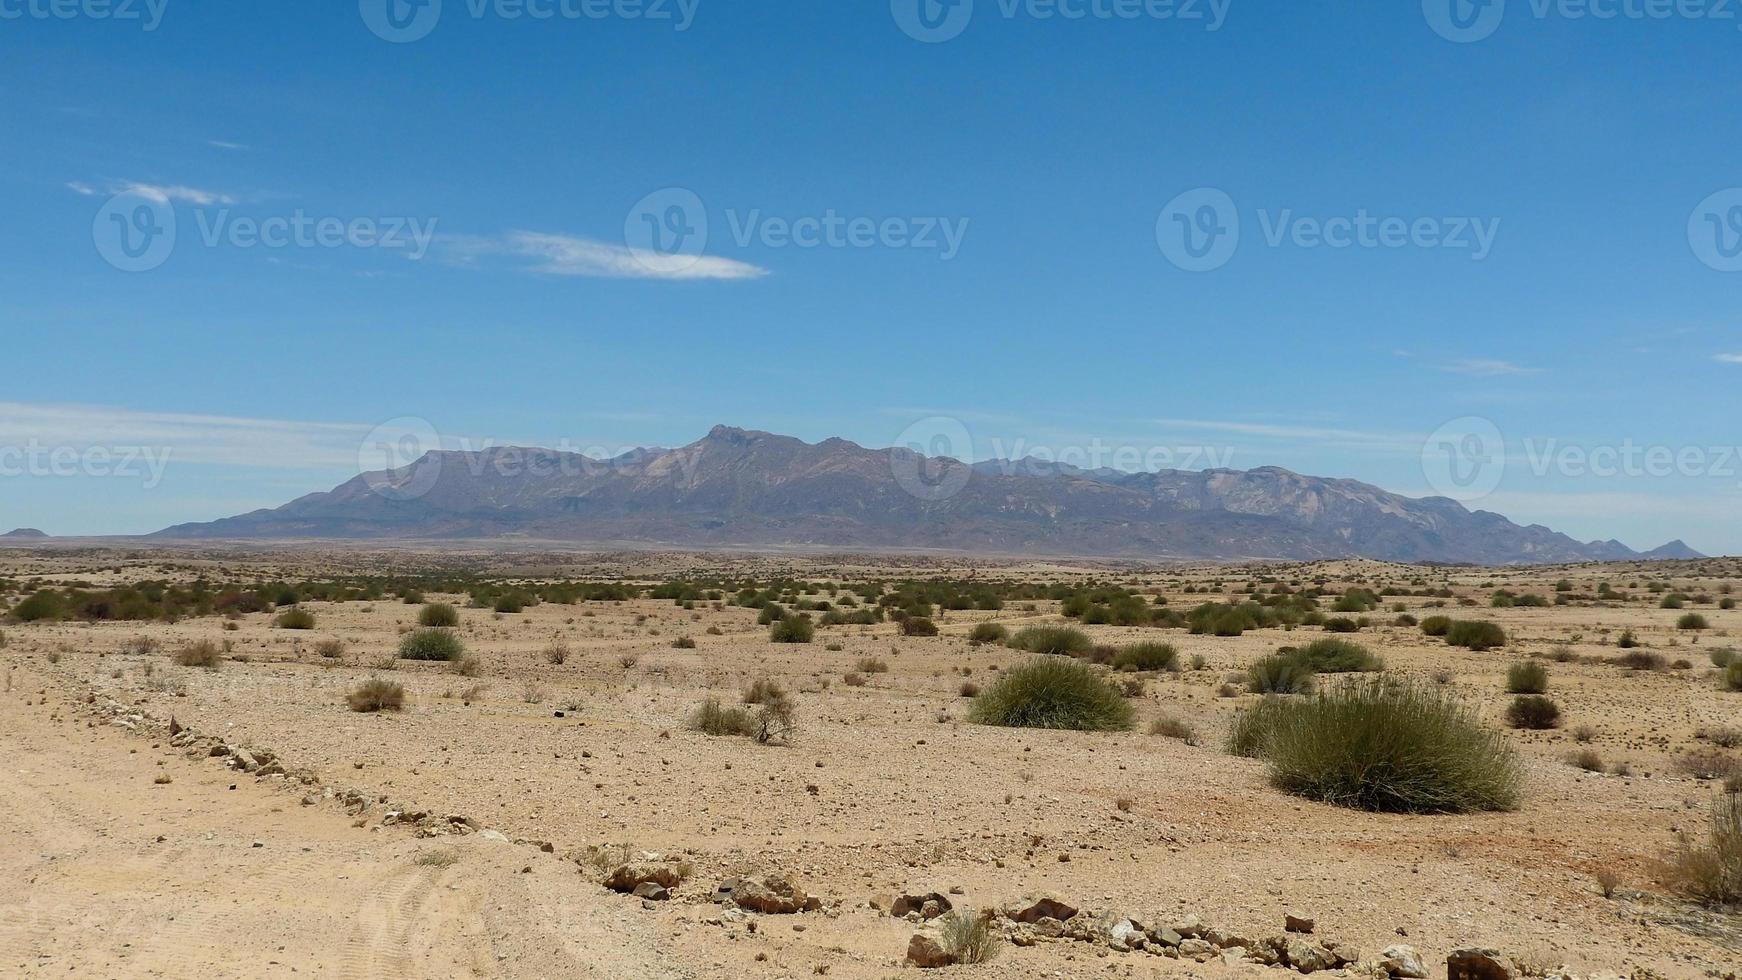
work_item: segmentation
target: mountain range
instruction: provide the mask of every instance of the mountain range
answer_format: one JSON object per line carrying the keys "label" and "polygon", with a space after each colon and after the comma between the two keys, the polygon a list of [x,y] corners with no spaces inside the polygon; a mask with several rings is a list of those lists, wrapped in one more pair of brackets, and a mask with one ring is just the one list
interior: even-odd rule
{"label": "mountain range", "polygon": [[275,509],[164,529],[156,537],[187,539],[448,539],[513,538],[676,547],[935,549],[976,553],[1180,559],[1311,559],[1358,557],[1404,562],[1507,564],[1702,557],[1680,541],[1641,554],[1615,541],[1583,542],[1539,525],[1524,526],[1444,497],[1408,498],[1353,480],[1305,476],[1275,467],[1131,473],[1108,469],[1087,470],[1030,458],[969,464],[901,449],[868,449],[837,437],[812,445],[792,437],[721,426],[681,449],[642,449],[611,459],[513,446],[476,452],[430,451],[406,468],[361,475],[327,492],[314,493]]}

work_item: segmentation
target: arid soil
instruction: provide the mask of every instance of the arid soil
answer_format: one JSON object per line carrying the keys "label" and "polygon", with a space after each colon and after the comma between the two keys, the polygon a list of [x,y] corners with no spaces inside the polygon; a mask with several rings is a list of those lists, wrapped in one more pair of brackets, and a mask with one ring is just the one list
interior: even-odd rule
{"label": "arid soil", "polygon": [[[1188,915],[1247,934],[1282,933],[1285,912],[1311,915],[1317,936],[1373,954],[1398,942],[1415,947],[1437,978],[1454,948],[1493,947],[1531,971],[1669,978],[1722,977],[1742,968],[1742,924],[1670,897],[1658,865],[1683,832],[1702,833],[1716,786],[1676,762],[1689,751],[1715,751],[1696,731],[1742,724],[1742,695],[1720,692],[1708,651],[1741,642],[1742,614],[1716,604],[1742,568],[1729,561],[1517,570],[1431,569],[1363,562],[1233,568],[875,558],[180,550],[160,552],[0,550],[0,576],[30,587],[79,581],[102,587],[147,579],[308,578],[463,567],[478,574],[657,582],[676,575],[793,576],[820,583],[970,575],[1074,584],[1094,579],[1165,594],[1172,609],[1243,595],[1256,574],[1335,589],[1447,583],[1455,597],[1391,596],[1354,638],[1385,657],[1388,672],[1446,686],[1502,727],[1507,665],[1542,656],[1566,722],[1555,731],[1510,733],[1528,761],[1527,794],[1518,812],[1452,816],[1382,816],[1296,799],[1270,786],[1264,764],[1223,751],[1230,720],[1254,696],[1221,690],[1229,677],[1279,647],[1323,635],[1311,627],[1218,637],[1147,627],[1082,626],[1100,644],[1165,638],[1204,667],[1144,676],[1136,730],[1116,735],[1003,729],[968,724],[964,683],[986,684],[1031,655],[966,640],[974,623],[1063,623],[1057,601],[1013,601],[1002,610],[938,612],[939,637],[901,637],[893,623],[820,628],[811,644],[773,644],[753,608],[649,599],[541,604],[503,615],[448,594],[478,676],[393,658],[421,608],[396,600],[307,604],[314,630],[274,628],[274,611],[175,622],[7,623],[0,655],[0,803],[12,827],[0,840],[0,974],[24,976],[888,977],[899,974],[914,926],[883,911],[901,893],[944,892],[961,908],[999,907],[1045,891],[1092,912],[1166,922]],[[1004,946],[992,963],[948,968],[946,976],[1283,976],[1281,968],[1197,962],[1067,940]],[[699,734],[685,720],[709,696],[731,703],[756,678],[776,679],[795,696],[799,729],[784,744]],[[589,848],[683,858],[691,875],[667,903],[608,892],[586,860]],[[798,915],[725,915],[709,894],[725,878],[782,873],[822,900],[822,910]],[[1409,614],[1494,620],[1513,638],[1508,648],[1472,653],[1396,624],[1394,602]],[[404,685],[405,710],[364,715],[347,709],[345,693],[372,676]],[[1706,631],[1683,631],[1646,585],[1708,595]],[[1496,589],[1553,596],[1564,578],[1584,600],[1566,606],[1488,608]],[[1627,629],[1668,666],[1639,672],[1610,663]],[[217,669],[175,666],[169,654],[201,639],[229,646]],[[212,743],[257,750],[277,763],[251,775],[204,751]],[[1147,734],[1161,716],[1189,723],[1192,741]],[[1567,761],[1579,747],[1597,751],[1607,771],[1593,774]],[[1612,582],[1627,600],[1589,602],[1598,582]],[[321,640],[343,641],[338,658],[316,652]],[[544,652],[560,640],[570,655],[557,665]]]}

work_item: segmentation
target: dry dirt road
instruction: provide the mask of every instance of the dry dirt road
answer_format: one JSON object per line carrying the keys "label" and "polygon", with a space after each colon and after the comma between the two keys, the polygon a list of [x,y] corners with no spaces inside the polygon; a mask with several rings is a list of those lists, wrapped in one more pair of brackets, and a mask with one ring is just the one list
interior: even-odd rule
{"label": "dry dirt road", "polygon": [[0,841],[0,975],[24,977],[514,977],[657,978],[683,976],[661,961],[633,906],[605,898],[561,858],[478,836],[423,841],[395,828],[367,831],[331,805],[301,806],[297,796],[106,725],[92,725],[79,706],[22,670],[0,698],[0,809],[9,824]]}

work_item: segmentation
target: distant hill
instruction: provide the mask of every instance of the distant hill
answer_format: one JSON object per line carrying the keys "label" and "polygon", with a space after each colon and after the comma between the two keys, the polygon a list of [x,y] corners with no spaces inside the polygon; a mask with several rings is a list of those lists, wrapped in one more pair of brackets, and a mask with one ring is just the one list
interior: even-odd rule
{"label": "distant hill", "polygon": [[1642,555],[1614,541],[1584,543],[1542,526],[1520,526],[1497,514],[1470,510],[1448,498],[1409,499],[1354,480],[1308,477],[1278,468],[1140,473],[1082,469],[1025,460],[970,464],[894,449],[870,450],[837,437],[814,445],[791,437],[720,426],[692,445],[672,450],[642,450],[609,460],[539,449],[504,448],[472,453],[433,451],[404,469],[365,475],[274,509],[163,530],[158,537],[211,539],[532,538],[586,542],[632,542],[679,547],[731,546],[944,549],[978,553],[1221,559],[1366,557],[1383,560],[1500,564],[1699,557],[1679,541]]}
{"label": "distant hill", "polygon": [[42,539],[50,537],[44,532],[34,528],[17,528],[0,536],[0,539]]}

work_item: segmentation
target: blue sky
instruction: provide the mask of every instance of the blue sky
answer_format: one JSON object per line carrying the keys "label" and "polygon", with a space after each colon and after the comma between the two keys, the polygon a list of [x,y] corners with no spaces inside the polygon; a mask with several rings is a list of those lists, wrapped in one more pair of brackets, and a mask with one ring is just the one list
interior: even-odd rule
{"label": "blue sky", "polygon": [[[916,21],[912,3],[530,0],[451,0],[390,23],[379,4],[131,4],[141,19],[102,18],[93,2],[60,19],[40,0],[1,0],[0,313],[8,365],[0,392],[0,522],[67,534],[136,532],[278,504],[354,475],[375,428],[397,418],[451,446],[492,442],[605,449],[688,443],[717,422],[884,447],[945,426],[961,455],[1131,453],[1177,465],[1284,466],[1423,496],[1448,489],[1425,445],[1483,446],[1471,506],[1645,549],[1677,536],[1708,552],[1742,553],[1737,416],[1741,375],[1742,108],[1728,95],[1742,38],[1735,4],[1695,17],[1595,16],[1533,0],[1487,8],[1464,35],[1422,6],[1066,0],[980,0]],[[1181,235],[1229,244],[1229,217],[1239,245],[1195,259]]]}

